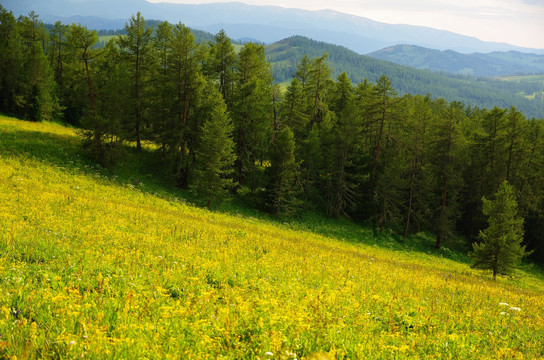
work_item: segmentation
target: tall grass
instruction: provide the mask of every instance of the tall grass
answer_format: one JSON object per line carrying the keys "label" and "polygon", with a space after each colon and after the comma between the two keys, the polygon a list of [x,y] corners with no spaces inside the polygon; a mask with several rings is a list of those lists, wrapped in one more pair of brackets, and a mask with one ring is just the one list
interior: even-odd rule
{"label": "tall grass", "polygon": [[141,174],[137,183],[121,168],[119,173],[103,170],[86,158],[73,131],[54,124],[36,124],[0,117],[0,358],[80,358],[289,359],[307,359],[318,355],[329,359],[522,358],[544,358],[544,280],[521,271],[515,279],[503,278],[493,282],[488,275],[471,270],[466,263],[425,251],[425,236],[413,238],[421,244],[413,248],[390,237],[379,240],[369,240],[370,232],[354,225],[330,222],[318,217],[283,224],[255,215],[210,211],[187,204],[174,189]]}

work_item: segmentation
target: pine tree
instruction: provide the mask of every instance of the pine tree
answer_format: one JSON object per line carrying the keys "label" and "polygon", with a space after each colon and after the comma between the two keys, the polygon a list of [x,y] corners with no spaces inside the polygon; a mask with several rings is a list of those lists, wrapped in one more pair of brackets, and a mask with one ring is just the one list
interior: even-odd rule
{"label": "pine tree", "polygon": [[523,257],[529,255],[521,244],[523,240],[523,224],[524,220],[518,216],[517,205],[512,186],[505,180],[500,186],[493,201],[482,198],[484,215],[488,216],[488,228],[480,232],[479,237],[482,242],[473,244],[473,252],[471,256],[473,262],[472,266],[475,268],[492,270],[493,274],[493,279],[496,279],[496,275],[511,275],[513,270]]}
{"label": "pine tree", "polygon": [[227,114],[226,107],[221,95],[217,90],[213,89],[210,95],[210,100],[213,104],[210,115],[201,127],[200,140],[196,153],[196,161],[194,173],[194,189],[198,194],[206,199],[208,208],[214,202],[221,202],[226,195],[228,189],[233,187],[234,183],[231,176],[234,171],[234,162],[236,158],[234,151],[234,142],[232,138],[233,126]]}

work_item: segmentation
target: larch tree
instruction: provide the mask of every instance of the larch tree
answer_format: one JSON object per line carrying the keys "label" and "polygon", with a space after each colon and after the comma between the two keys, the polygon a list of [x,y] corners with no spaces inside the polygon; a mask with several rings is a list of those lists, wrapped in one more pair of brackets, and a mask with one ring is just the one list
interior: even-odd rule
{"label": "larch tree", "polygon": [[146,26],[145,20],[139,12],[134,16],[134,14],[125,26],[126,35],[119,35],[117,40],[123,59],[127,62],[130,73],[131,83],[130,100],[131,106],[128,110],[131,115],[130,121],[127,125],[127,129],[128,137],[135,141],[137,150],[141,150],[142,133],[146,123],[147,96],[150,72],[154,65],[153,60],[153,54],[152,39],[153,29]]}
{"label": "larch tree", "polygon": [[425,152],[425,148],[427,144],[427,129],[433,119],[429,96],[415,96],[407,101],[408,112],[403,131],[401,132],[404,152],[403,156],[406,160],[407,167],[404,172],[409,179],[407,192],[408,200],[406,206],[405,224],[403,237],[406,238],[411,227],[419,230],[426,217],[425,204],[425,194],[428,190],[426,186],[427,178],[425,168],[426,163]]}
{"label": "larch tree", "polygon": [[224,99],[228,107],[232,106],[235,76],[235,72],[237,56],[231,41],[224,30],[220,30],[214,37],[214,41],[210,43],[210,54],[206,66],[204,66],[206,75],[217,81],[218,88]]}
{"label": "larch tree", "polygon": [[264,46],[253,43],[246,43],[239,53],[236,69],[236,77],[234,93],[234,101],[231,111],[232,118],[235,128],[237,152],[237,180],[239,184],[248,186],[253,200],[255,193],[263,184],[261,171],[257,165],[263,162],[268,152],[269,140],[272,132],[273,122],[273,80],[269,65],[265,60]]}
{"label": "larch tree", "polygon": [[267,169],[269,182],[268,189],[269,206],[277,217],[283,214],[288,214],[294,211],[300,205],[297,188],[298,164],[295,158],[295,141],[293,133],[287,125],[282,128],[277,130],[273,139],[270,154],[270,159],[271,165]]}
{"label": "larch tree", "polygon": [[454,228],[454,223],[457,216],[457,205],[461,179],[463,171],[462,164],[462,159],[464,140],[460,127],[465,117],[462,104],[457,102],[447,103],[443,101],[435,101],[439,118],[433,125],[431,139],[429,159],[432,167],[432,174],[434,181],[434,188],[433,195],[435,204],[429,204],[432,214],[432,226],[436,236],[435,248],[440,249],[443,240],[449,236]]}
{"label": "larch tree", "polygon": [[43,45],[45,44],[48,35],[42,22],[38,20],[38,15],[32,12],[28,16],[19,18],[17,24],[21,43],[20,46],[22,62],[17,72],[18,80],[18,84],[17,88],[21,90],[16,99],[17,109],[17,114],[21,117],[32,121],[50,120],[53,116],[56,106],[56,100],[54,92],[54,78],[47,58],[44,52]]}
{"label": "larch tree", "polygon": [[177,185],[182,188],[188,188],[190,161],[191,152],[195,150],[190,145],[196,141],[191,141],[194,134],[190,130],[195,128],[195,118],[194,113],[203,83],[202,72],[200,65],[200,59],[202,55],[190,29],[180,22],[173,28],[171,62],[170,60],[171,76],[174,87],[173,107],[171,127],[171,151],[173,149],[175,174]]}
{"label": "larch tree", "polygon": [[67,43],[74,55],[75,62],[73,63],[72,76],[76,79],[84,80],[86,87],[88,100],[83,119],[83,125],[88,131],[85,132],[86,137],[91,140],[92,150],[97,156],[102,164],[104,160],[104,152],[102,146],[102,136],[105,135],[103,122],[99,117],[97,110],[95,90],[93,86],[93,77],[92,60],[99,55],[93,48],[98,40],[98,35],[95,30],[91,31],[84,27],[79,25],[73,24],[68,31]]}
{"label": "larch tree", "polygon": [[16,20],[12,12],[9,12],[0,5],[0,98],[0,112],[5,113],[12,114],[16,113],[17,108],[21,106],[21,90],[22,85],[19,80],[22,70],[22,50],[20,46],[20,39],[19,28]]}

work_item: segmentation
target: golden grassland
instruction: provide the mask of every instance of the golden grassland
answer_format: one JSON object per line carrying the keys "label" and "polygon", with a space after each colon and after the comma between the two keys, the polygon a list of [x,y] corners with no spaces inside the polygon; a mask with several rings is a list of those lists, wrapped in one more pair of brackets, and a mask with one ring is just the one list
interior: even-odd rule
{"label": "golden grassland", "polygon": [[[90,358],[119,359],[154,358],[213,359],[307,359],[311,358],[342,359],[433,359],[544,359],[544,280],[521,271],[516,279],[502,278],[494,283],[488,275],[471,270],[467,265],[424,253],[396,252],[377,246],[349,243],[262,219],[210,212],[171,197],[158,196],[141,190],[141,185],[128,184],[78,163],[78,139],[73,130],[52,124],[35,124],[0,116],[0,358]],[[33,140],[67,157],[64,162],[37,155],[23,139]]]}

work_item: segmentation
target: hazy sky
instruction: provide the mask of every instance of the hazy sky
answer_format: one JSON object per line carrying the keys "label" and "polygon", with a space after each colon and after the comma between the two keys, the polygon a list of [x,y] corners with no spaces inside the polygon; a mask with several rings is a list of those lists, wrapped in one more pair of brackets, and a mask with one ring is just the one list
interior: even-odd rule
{"label": "hazy sky", "polygon": [[[306,9],[310,10],[331,9],[360,16],[387,23],[419,25],[452,31],[460,34],[473,36],[486,41],[504,42],[521,46],[544,49],[544,0],[390,0],[238,0],[244,3],[254,5],[275,5],[283,7]],[[227,2],[234,0],[147,0],[151,2],[204,3]]]}

